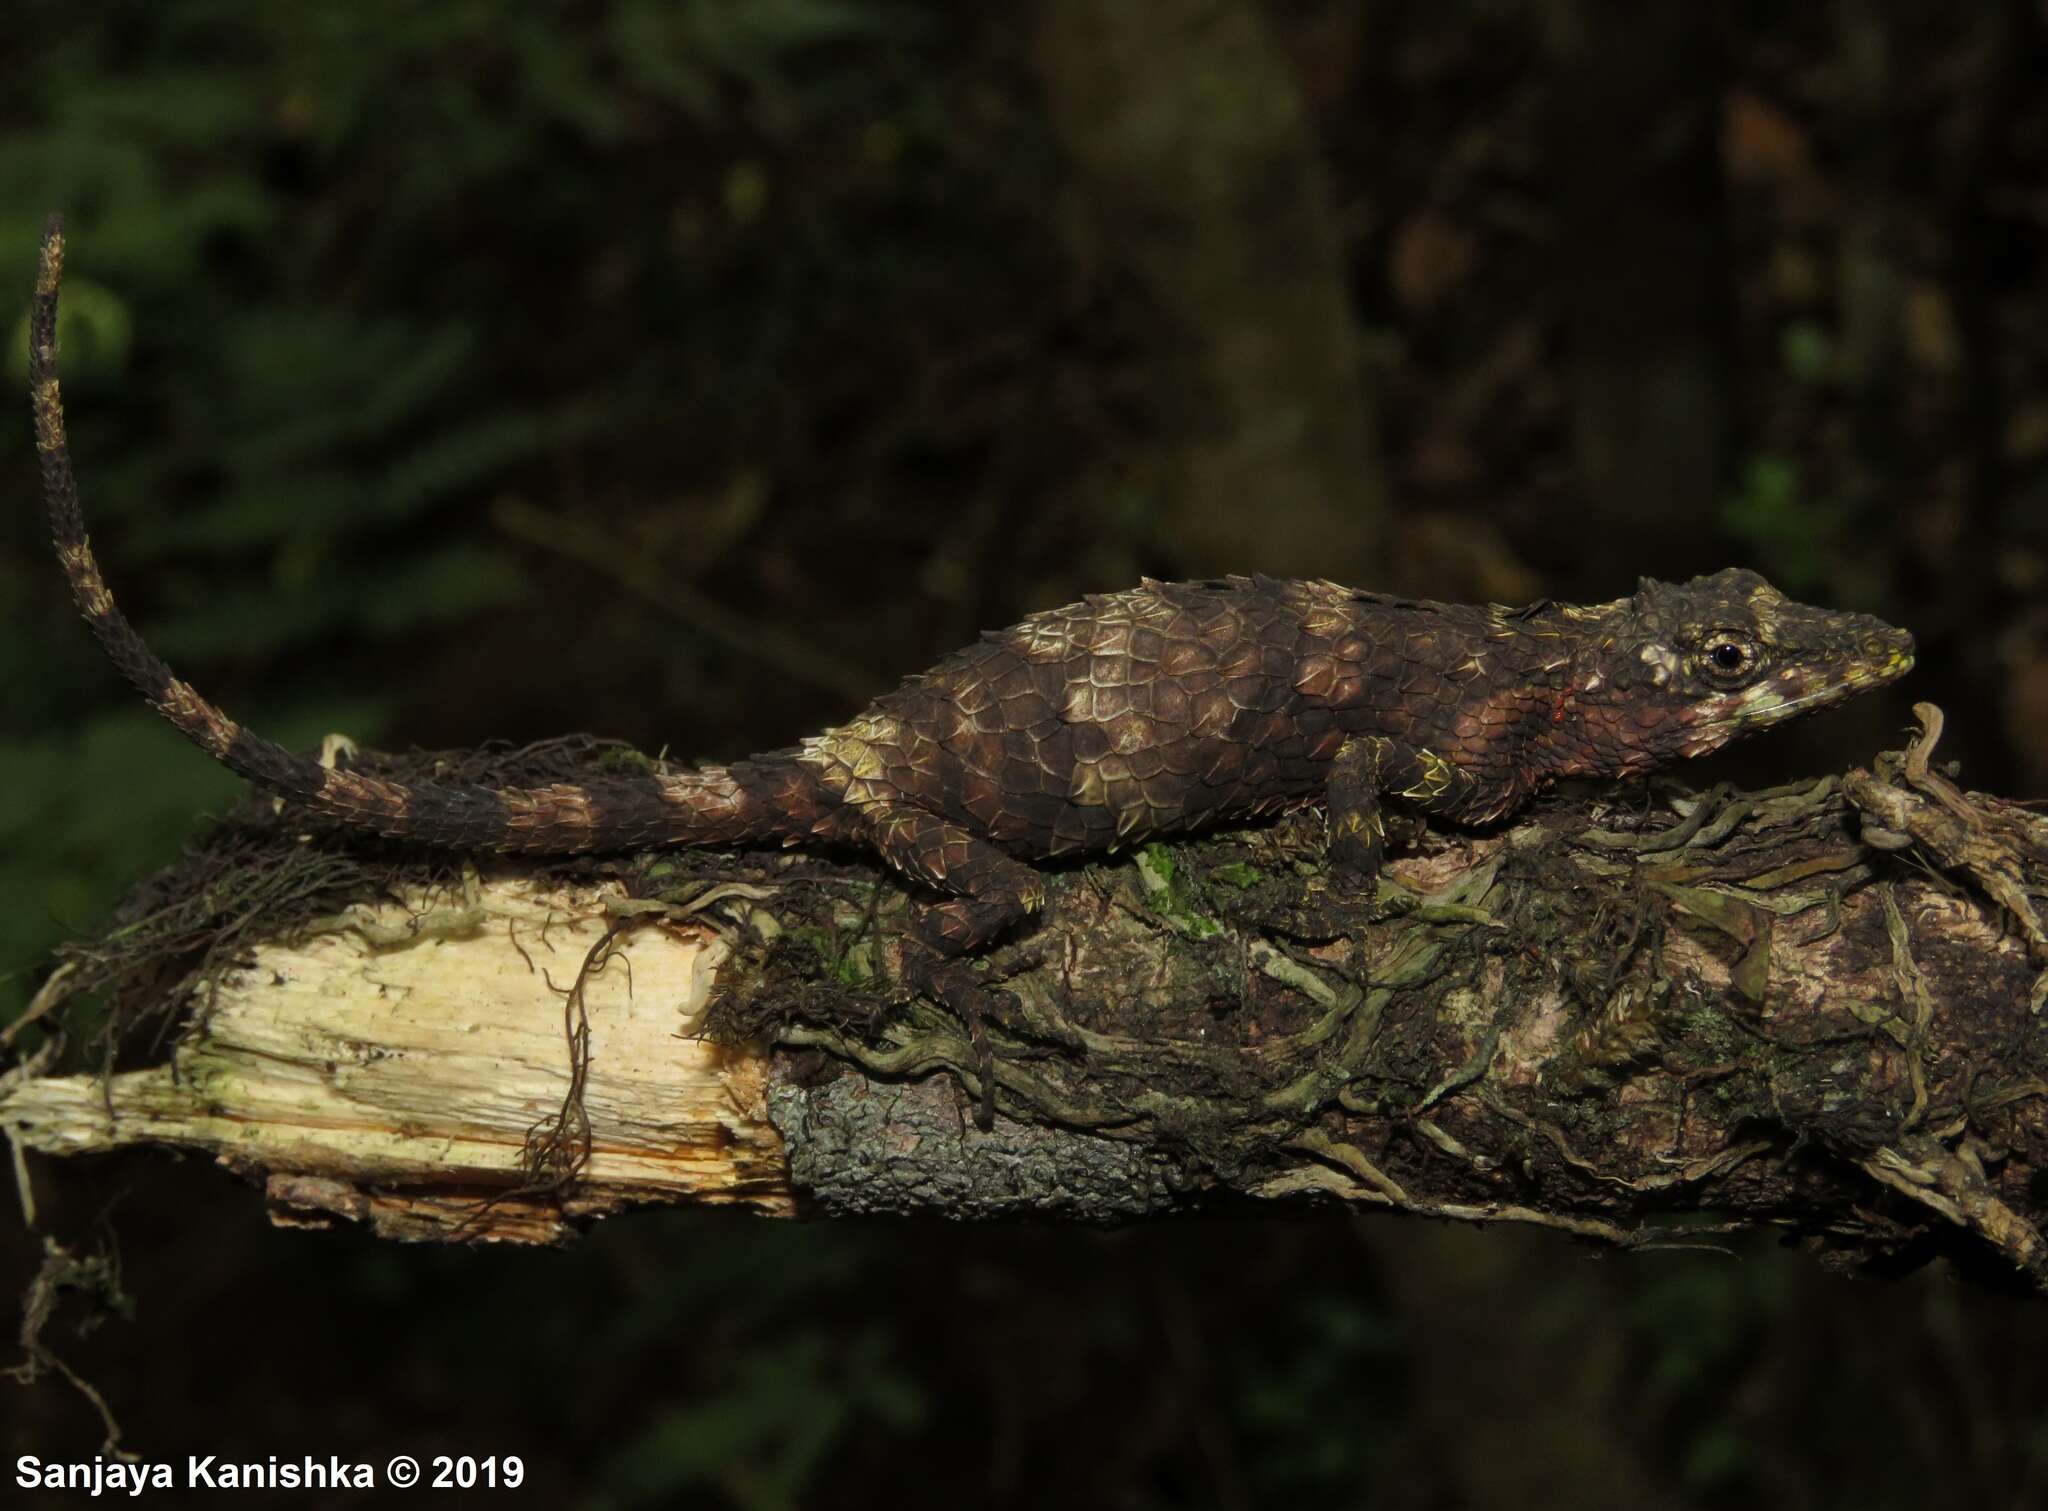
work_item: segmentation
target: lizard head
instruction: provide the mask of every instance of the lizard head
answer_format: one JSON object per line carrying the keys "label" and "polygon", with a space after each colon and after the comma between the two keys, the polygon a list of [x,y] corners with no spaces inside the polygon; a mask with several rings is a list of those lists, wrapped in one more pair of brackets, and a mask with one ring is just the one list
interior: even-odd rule
{"label": "lizard head", "polygon": [[1603,607],[1585,627],[1591,634],[1575,659],[1570,700],[1582,723],[1580,739],[1601,766],[1625,775],[1715,750],[1732,739],[1897,680],[1914,665],[1912,635],[1867,615],[1826,610],[1790,601],[1753,571],[1731,569],[1680,584],[1643,580],[1634,596]]}

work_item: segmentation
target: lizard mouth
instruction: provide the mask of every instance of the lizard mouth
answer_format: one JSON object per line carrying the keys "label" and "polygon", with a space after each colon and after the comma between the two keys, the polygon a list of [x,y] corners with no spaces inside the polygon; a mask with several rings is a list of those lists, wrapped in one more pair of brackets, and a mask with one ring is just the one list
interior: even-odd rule
{"label": "lizard mouth", "polygon": [[1816,667],[1798,667],[1746,689],[1716,699],[1703,710],[1700,724],[1723,728],[1760,729],[1804,712],[1895,682],[1913,669],[1913,638],[1904,631],[1889,631],[1859,659]]}
{"label": "lizard mouth", "polygon": [[1694,721],[1698,739],[1694,753],[1704,754],[1737,734],[1774,725],[1806,711],[1832,704],[1898,680],[1914,668],[1915,646],[1910,634],[1888,628],[1871,638],[1855,658],[1816,666],[1795,666],[1743,690],[1722,695],[1697,706]]}

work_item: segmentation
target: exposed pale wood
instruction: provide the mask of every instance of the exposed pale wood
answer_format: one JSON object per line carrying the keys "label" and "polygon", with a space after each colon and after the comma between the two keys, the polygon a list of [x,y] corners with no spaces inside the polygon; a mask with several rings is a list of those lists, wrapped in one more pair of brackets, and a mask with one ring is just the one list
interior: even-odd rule
{"label": "exposed pale wood", "polygon": [[[65,1155],[154,1143],[197,1149],[265,1175],[279,1217],[343,1213],[400,1236],[475,1220],[480,1237],[546,1238],[561,1220],[644,1202],[740,1203],[773,1214],[793,1210],[781,1140],[765,1114],[765,1057],[716,1048],[692,1036],[726,947],[706,930],[645,919],[617,940],[617,955],[588,979],[590,1160],[566,1204],[510,1198],[478,1216],[486,1195],[516,1188],[527,1131],[561,1107],[570,1073],[562,994],[611,920],[598,893],[540,894],[524,880],[485,881],[447,933],[431,927],[407,942],[373,946],[358,927],[339,927],[298,943],[264,942],[224,983],[198,1029],[182,1037],[169,1064],[100,1082],[79,1076],[26,1081],[4,1097],[5,1126],[31,1148]],[[410,920],[450,900],[424,897],[358,912],[371,935],[406,932]]]}

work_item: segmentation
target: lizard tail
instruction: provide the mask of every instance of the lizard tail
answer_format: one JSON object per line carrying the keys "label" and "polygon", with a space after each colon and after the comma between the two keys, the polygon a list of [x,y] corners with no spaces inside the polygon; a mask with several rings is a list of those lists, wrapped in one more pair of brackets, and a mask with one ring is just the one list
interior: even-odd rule
{"label": "lizard tail", "polygon": [[523,788],[444,783],[405,783],[324,765],[246,730],[181,679],[153,652],[115,604],[89,545],[68,450],[57,367],[57,317],[64,248],[61,217],[52,215],[43,233],[30,332],[31,391],[39,456],[52,539],[79,608],[113,665],[168,722],[231,770],[342,825],[396,839],[453,848],[539,854],[564,854],[665,845],[748,843],[826,831],[830,799],[804,764],[772,756],[724,767]]}

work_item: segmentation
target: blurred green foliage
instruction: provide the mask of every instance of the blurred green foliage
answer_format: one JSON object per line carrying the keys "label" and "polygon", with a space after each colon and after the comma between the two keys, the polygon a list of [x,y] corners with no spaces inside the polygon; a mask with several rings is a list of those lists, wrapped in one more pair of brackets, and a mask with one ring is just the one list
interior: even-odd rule
{"label": "blurred green foliage", "polygon": [[1764,1345],[1770,1329],[1781,1324],[1794,1296],[1792,1256],[1754,1244],[1742,1261],[1707,1255],[1643,1266],[1631,1276],[1625,1324],[1645,1359],[1642,1400],[1676,1428],[1676,1482],[1686,1493],[1704,1498],[1756,1488],[1746,1482],[1752,1451],[1750,1433],[1730,1415],[1729,1398],[1733,1382]]}
{"label": "blurred green foliage", "polygon": [[1836,501],[1813,496],[1803,486],[1797,459],[1775,454],[1760,454],[1748,458],[1735,491],[1724,504],[1720,523],[1729,536],[1746,547],[1752,559],[1767,563],[1772,580],[1793,597],[1836,602],[1860,601],[1854,592],[1844,597],[1844,586],[1855,582],[1853,553],[1848,551],[1851,513]]}
{"label": "blurred green foliage", "polygon": [[637,1433],[619,1446],[599,1473],[608,1488],[587,1502],[596,1509],[670,1505],[682,1490],[722,1490],[727,1503],[747,1511],[780,1511],[805,1504],[830,1456],[855,1432],[884,1431],[900,1436],[921,1425],[925,1412],[924,1392],[894,1358],[886,1329],[870,1326],[850,1338],[834,1338],[821,1328],[796,1323],[748,1352],[732,1377],[703,1392],[656,1405]]}
{"label": "blurred green foliage", "polygon": [[[873,114],[875,61],[791,77],[790,63],[857,39],[874,48],[905,29],[901,15],[854,0],[617,0],[594,5],[369,4],[335,0],[256,10],[222,0],[39,8],[0,70],[12,105],[0,146],[0,260],[24,290],[44,209],[67,212],[70,252],[62,331],[71,435],[95,538],[121,600],[170,662],[259,728],[302,743],[332,728],[376,740],[394,705],[373,674],[333,666],[337,647],[386,658],[532,593],[502,546],[479,527],[488,498],[656,410],[678,377],[674,360],[635,361],[632,343],[603,328],[562,343],[564,322],[631,319],[656,288],[688,285],[707,231],[658,198],[618,225],[619,176],[689,140],[694,177],[720,187],[734,223],[758,219],[774,187],[751,153],[811,129]],[[235,786],[138,711],[70,617],[36,517],[17,507],[0,542],[5,621],[0,677],[12,718],[0,749],[0,782],[23,799],[4,812],[6,908],[0,915],[0,1016],[18,1009],[31,971],[63,930],[91,927],[123,885],[171,853],[195,812],[221,805]],[[33,453],[25,424],[0,428],[0,462],[25,481]],[[26,319],[15,323],[9,371],[25,365]],[[567,286],[520,287],[536,274]]]}
{"label": "blurred green foliage", "polygon": [[1343,1486],[1365,1484],[1399,1464],[1400,1422],[1409,1342],[1383,1305],[1366,1295],[1316,1291],[1282,1306],[1263,1331],[1262,1343],[1233,1369],[1235,1425],[1242,1429],[1261,1504],[1279,1504],[1297,1498],[1320,1504]]}

